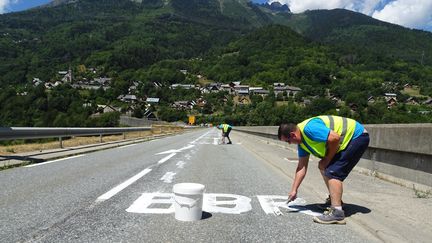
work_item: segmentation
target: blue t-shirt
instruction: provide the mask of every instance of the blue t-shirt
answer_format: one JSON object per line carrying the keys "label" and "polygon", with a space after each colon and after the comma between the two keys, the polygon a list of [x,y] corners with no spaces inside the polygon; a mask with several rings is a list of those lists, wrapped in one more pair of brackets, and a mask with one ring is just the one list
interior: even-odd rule
{"label": "blue t-shirt", "polygon": [[[326,142],[329,134],[330,130],[321,119],[317,118],[312,118],[306,125],[304,129],[304,132],[311,140],[319,142]],[[356,121],[356,125],[354,133],[352,139],[354,139],[358,137],[363,133],[364,129],[364,128],[361,124]],[[308,155],[309,155],[309,153],[303,149],[299,144],[298,147],[298,156],[300,157],[304,157]]]}

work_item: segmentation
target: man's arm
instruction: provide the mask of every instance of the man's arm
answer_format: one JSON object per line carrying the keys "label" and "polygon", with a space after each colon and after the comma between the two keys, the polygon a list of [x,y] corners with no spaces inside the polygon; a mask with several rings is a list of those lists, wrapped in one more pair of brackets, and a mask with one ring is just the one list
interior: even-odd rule
{"label": "man's arm", "polygon": [[335,154],[336,154],[339,147],[340,136],[335,132],[331,130],[329,133],[326,144],[327,145],[327,149],[325,157],[320,160],[318,166],[320,170],[325,170],[330,162],[333,158]]}
{"label": "man's arm", "polygon": [[299,157],[299,161],[297,167],[294,180],[291,189],[291,191],[288,196],[288,201],[293,200],[297,197],[297,193],[298,189],[304,178],[306,174],[309,160],[309,155],[308,155],[304,157]]}

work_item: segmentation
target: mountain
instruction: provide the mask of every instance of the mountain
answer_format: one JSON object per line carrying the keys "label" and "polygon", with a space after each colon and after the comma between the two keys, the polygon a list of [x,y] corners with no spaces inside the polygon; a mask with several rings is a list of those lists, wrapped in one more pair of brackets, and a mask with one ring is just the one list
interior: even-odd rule
{"label": "mountain", "polygon": [[257,29],[275,24],[286,25],[307,39],[332,47],[338,54],[356,56],[358,60],[368,61],[378,59],[394,58],[421,64],[432,64],[432,34],[428,32],[412,30],[371,18],[365,15],[342,9],[308,11],[301,14],[292,14],[286,6],[275,3],[262,5],[254,4],[246,0],[143,0],[139,1],[123,0],[55,0],[43,7],[22,12],[0,15],[0,84],[11,83],[24,83],[36,77],[46,80],[53,78],[57,70],[67,69],[71,65],[102,66],[104,70],[119,73],[129,73],[139,70],[144,70],[163,60],[175,60],[202,57]]}
{"label": "mountain", "polygon": [[327,44],[335,45],[347,51],[365,52],[372,52],[373,55],[388,55],[392,57],[400,58],[408,61],[432,64],[432,32],[417,30],[412,30],[398,25],[392,24],[375,19],[363,14],[343,9],[336,9],[332,10],[316,10],[288,16],[284,14],[274,21],[288,26],[304,36],[316,41]]}
{"label": "mountain", "polygon": [[[178,111],[170,106],[177,100],[206,100],[204,107],[192,110],[200,115],[199,123],[214,123],[229,120],[241,125],[275,125],[283,120],[298,122],[311,115],[326,113],[352,117],[367,122],[430,122],[430,106],[401,104],[411,96],[401,92],[405,84],[409,93],[415,95],[419,104],[432,96],[432,33],[412,30],[373,19],[367,16],[346,10],[318,10],[295,15],[279,4],[267,5],[255,5],[246,0],[65,0],[53,2],[45,6],[21,12],[0,15],[0,124],[7,126],[117,126],[118,113],[104,114],[98,118],[92,118],[99,104],[110,104],[124,109],[135,108],[134,115],[141,118],[147,107],[141,102],[132,105],[117,99],[132,91],[141,101],[150,96],[160,98],[159,105],[151,109],[168,122],[187,118],[186,111]],[[251,105],[235,105],[225,92],[203,94],[196,89],[180,90],[170,88],[173,83],[202,84],[213,82],[227,83],[238,81],[268,90],[269,96],[250,95]],[[31,81],[46,81],[45,85],[51,85],[64,78],[64,70],[73,71],[73,86],[86,87],[100,77],[110,78],[109,89],[87,90],[76,88],[67,83],[48,89],[43,85],[34,85]],[[300,92],[294,95],[287,91],[274,94],[272,84],[281,82],[300,88]],[[399,104],[391,109],[381,97],[385,93],[396,93]],[[377,102],[371,105],[367,99],[373,95]]]}

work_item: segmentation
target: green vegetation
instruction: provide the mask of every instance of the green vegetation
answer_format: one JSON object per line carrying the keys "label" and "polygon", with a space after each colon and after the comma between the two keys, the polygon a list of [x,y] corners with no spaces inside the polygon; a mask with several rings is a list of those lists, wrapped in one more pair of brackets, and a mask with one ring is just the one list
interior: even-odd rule
{"label": "green vegetation", "polygon": [[[298,122],[310,116],[326,113],[352,117],[366,123],[396,123],[431,122],[431,107],[420,103],[432,95],[432,33],[410,30],[346,10],[310,11],[298,15],[285,12],[274,12],[246,1],[184,0],[146,0],[140,1],[118,0],[83,0],[75,2],[0,16],[0,125],[8,126],[118,126],[119,111],[94,115],[103,109],[97,105],[110,105],[127,111],[132,105],[117,98],[127,93],[134,83],[138,84],[134,93],[140,100],[150,97],[160,98],[160,104],[147,107],[142,101],[134,105],[133,116],[142,118],[146,109],[155,112],[160,119],[168,121],[187,120],[187,114],[197,115],[197,123],[215,123],[226,121],[236,125],[275,125],[283,121]],[[268,96],[251,95],[249,104],[238,104],[237,99],[225,92],[202,94],[196,89],[171,89],[170,84],[200,84],[197,74],[205,77],[207,83],[214,82],[227,83],[237,81],[253,86],[259,86],[270,91]],[[30,82],[35,78],[54,83],[62,78],[57,72],[70,69],[74,72],[74,81],[106,77],[112,78],[109,88],[92,90],[77,89],[67,82],[47,90],[42,83],[36,87]],[[275,95],[272,84],[278,82],[302,88],[295,96],[284,94]],[[171,105],[177,101],[198,101],[207,101],[191,110],[180,110]],[[390,108],[383,98],[384,93],[396,93],[398,103]],[[418,87],[418,93],[402,92],[406,83]],[[420,105],[404,104],[410,96],[416,96]],[[375,97],[375,102],[368,102],[368,97]],[[187,69],[187,75],[178,71]],[[160,83],[162,88],[153,84]]]}

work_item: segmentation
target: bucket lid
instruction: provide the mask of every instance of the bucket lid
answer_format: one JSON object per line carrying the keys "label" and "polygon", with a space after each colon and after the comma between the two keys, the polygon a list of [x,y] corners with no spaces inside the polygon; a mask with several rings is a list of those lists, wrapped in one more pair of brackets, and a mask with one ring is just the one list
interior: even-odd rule
{"label": "bucket lid", "polygon": [[198,194],[202,194],[204,192],[205,186],[201,184],[195,183],[178,183],[173,186],[173,191],[174,193],[190,195]]}

